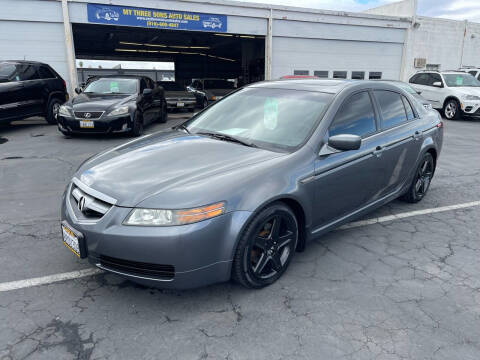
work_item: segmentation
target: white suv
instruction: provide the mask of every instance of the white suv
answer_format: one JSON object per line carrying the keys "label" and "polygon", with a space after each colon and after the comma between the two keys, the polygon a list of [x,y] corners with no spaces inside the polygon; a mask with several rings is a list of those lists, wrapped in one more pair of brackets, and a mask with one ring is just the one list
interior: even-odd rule
{"label": "white suv", "polygon": [[409,82],[414,89],[420,92],[422,96],[432,103],[433,108],[443,110],[444,114],[447,119],[459,119],[461,115],[480,116],[480,81],[470,74],[462,71],[445,71],[441,72],[435,71],[422,71],[417,73],[410,78]]}

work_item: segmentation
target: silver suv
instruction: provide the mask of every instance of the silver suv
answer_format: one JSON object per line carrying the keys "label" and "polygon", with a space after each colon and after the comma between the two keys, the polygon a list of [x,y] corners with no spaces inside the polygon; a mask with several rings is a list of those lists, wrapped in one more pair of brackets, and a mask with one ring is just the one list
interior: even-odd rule
{"label": "silver suv", "polygon": [[470,74],[462,71],[421,71],[412,76],[408,81],[414,89],[420,92],[422,96],[432,103],[433,108],[442,110],[447,119],[459,119],[462,115],[475,116],[480,116],[480,81]]}

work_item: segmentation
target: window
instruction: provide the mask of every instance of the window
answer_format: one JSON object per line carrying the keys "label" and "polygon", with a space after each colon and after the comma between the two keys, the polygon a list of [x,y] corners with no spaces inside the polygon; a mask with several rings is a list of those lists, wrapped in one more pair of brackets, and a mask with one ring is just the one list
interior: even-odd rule
{"label": "window", "polygon": [[478,71],[469,71],[467,72],[473,76],[476,76],[477,72]]}
{"label": "window", "polygon": [[354,79],[361,80],[365,79],[365,72],[361,71],[352,71],[352,75],[351,78]]}
{"label": "window", "polygon": [[20,79],[17,69],[17,65],[16,64],[8,63],[0,63],[0,83],[5,82],[15,81],[19,81]]}
{"label": "window", "polygon": [[371,100],[368,92],[362,92],[353,95],[343,103],[340,109],[337,113],[329,129],[329,136],[332,136],[340,134],[351,134],[363,137],[376,132],[375,114]]}
{"label": "window", "polygon": [[347,77],[347,71],[334,71],[333,74],[333,78],[338,79],[346,79]]}
{"label": "window", "polygon": [[435,73],[430,73],[428,77],[427,83],[425,85],[431,86],[435,86],[433,84],[436,82],[441,82],[443,87],[443,82],[441,77],[439,74]]}
{"label": "window", "polygon": [[429,82],[429,73],[420,73],[415,75],[410,79],[410,81],[408,82],[421,85],[427,85]]}
{"label": "window", "polygon": [[19,64],[21,65],[17,65],[18,74],[20,78],[21,81],[34,80],[39,79],[39,76],[34,66],[25,64]]}
{"label": "window", "polygon": [[415,114],[412,107],[410,103],[406,98],[402,96],[402,100],[403,100],[407,115],[407,118],[409,121],[414,119],[415,118]]}
{"label": "window", "polygon": [[380,106],[380,110],[382,115],[382,128],[385,129],[393,127],[403,123],[407,121],[406,113],[404,105],[400,94],[390,91],[375,91],[374,93]]}
{"label": "window", "polygon": [[382,72],[370,72],[369,75],[369,79],[371,80],[378,79],[382,79]]}
{"label": "window", "polygon": [[57,77],[53,74],[53,73],[48,67],[44,66],[39,66],[38,68],[38,72],[41,79],[52,79]]}
{"label": "window", "polygon": [[463,73],[456,73],[452,74],[443,74],[446,84],[449,87],[478,87],[480,86],[480,82],[474,77],[469,74]]}
{"label": "window", "polygon": [[294,75],[309,75],[309,70],[294,70]]}
{"label": "window", "polygon": [[109,94],[137,94],[138,79],[116,78],[99,78],[91,81],[87,85],[84,90],[84,93]]}
{"label": "window", "polygon": [[329,76],[329,71],[314,71],[314,76],[316,76],[320,78],[328,78]]}

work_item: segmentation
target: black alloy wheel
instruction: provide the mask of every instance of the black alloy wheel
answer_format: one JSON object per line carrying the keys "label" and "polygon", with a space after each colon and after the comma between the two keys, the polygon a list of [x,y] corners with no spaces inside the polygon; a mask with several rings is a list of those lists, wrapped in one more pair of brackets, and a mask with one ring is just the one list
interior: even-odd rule
{"label": "black alloy wheel", "polygon": [[414,178],[410,187],[408,191],[402,198],[404,200],[411,203],[416,203],[423,199],[427,192],[429,188],[434,173],[435,167],[434,159],[430,153],[426,153],[422,159],[416,171]]}
{"label": "black alloy wheel", "polygon": [[247,288],[261,288],[271,284],[280,278],[286,270],[294,254],[298,240],[298,224],[295,215],[289,207],[282,203],[274,203],[257,214],[244,231],[237,247],[232,270],[232,275],[235,280]]}
{"label": "black alloy wheel", "polygon": [[55,124],[57,123],[57,119],[56,117],[59,109],[62,103],[59,99],[55,98],[54,98],[52,99],[51,99],[48,105],[45,118],[48,124]]}
{"label": "black alloy wheel", "polygon": [[144,127],[143,122],[143,118],[139,112],[137,111],[135,114],[133,123],[131,131],[131,135],[135,137],[141,136],[143,133]]}

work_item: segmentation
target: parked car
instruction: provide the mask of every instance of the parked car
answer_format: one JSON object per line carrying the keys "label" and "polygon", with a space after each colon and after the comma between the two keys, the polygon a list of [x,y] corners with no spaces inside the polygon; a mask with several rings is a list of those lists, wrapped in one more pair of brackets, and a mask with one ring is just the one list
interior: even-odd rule
{"label": "parked car", "polygon": [[478,80],[480,80],[480,68],[476,67],[467,67],[459,69],[459,71],[467,72],[468,73],[475,77]]}
{"label": "parked car", "polygon": [[44,116],[47,122],[51,124],[56,123],[55,113],[61,104],[68,100],[68,95],[65,80],[48,65],[43,63],[30,61],[0,61],[0,123],[8,123],[14,120],[22,119],[33,116]]}
{"label": "parked car", "polygon": [[185,87],[175,82],[169,81],[162,81],[156,83],[163,88],[165,92],[164,92],[168,110],[181,109],[185,108],[192,112],[194,111],[196,104],[196,98],[194,94],[188,91],[187,91]]}
{"label": "parked car", "polygon": [[410,94],[428,110],[434,109],[433,108],[431,102],[425,99],[421,94],[423,92],[415,90],[412,86],[409,85],[409,84],[402,81],[396,80],[378,80],[376,81],[381,81],[388,82],[399,87]]}
{"label": "parked car", "polygon": [[235,90],[235,86],[234,82],[222,79],[193,79],[191,84],[187,88],[189,91],[194,93],[197,99],[197,104],[203,108],[207,107],[209,103],[217,101],[221,99],[226,95]]}
{"label": "parked car", "polygon": [[246,287],[261,288],[279,279],[286,270],[296,251],[304,249],[308,241],[399,197],[413,204],[423,199],[427,193],[442,146],[443,130],[440,116],[437,112],[427,111],[406,92],[391,84],[371,81],[293,80],[257,83],[245,87],[196,115],[181,125],[117,147],[89,159],[77,170],[63,197],[61,214],[64,243],[80,258],[86,258],[98,268],[119,274],[137,282],[157,287],[190,288],[234,279]]}
{"label": "parked car", "polygon": [[102,76],[89,81],[83,90],[76,88],[77,95],[58,109],[58,130],[67,136],[76,133],[106,133],[129,132],[134,136],[142,135],[145,126],[156,121],[167,122],[167,107],[162,88],[157,86],[150,78],[142,76],[110,75],[112,76]]}
{"label": "parked car", "polygon": [[473,116],[480,116],[480,81],[468,73],[457,71],[445,71],[441,72],[435,71],[423,71],[414,75],[410,78],[409,82],[415,90],[421,91],[422,96],[432,103],[433,108],[442,111],[447,119],[459,119],[462,115]]}

